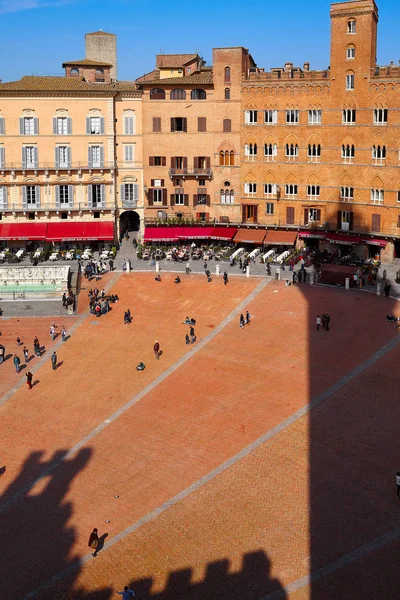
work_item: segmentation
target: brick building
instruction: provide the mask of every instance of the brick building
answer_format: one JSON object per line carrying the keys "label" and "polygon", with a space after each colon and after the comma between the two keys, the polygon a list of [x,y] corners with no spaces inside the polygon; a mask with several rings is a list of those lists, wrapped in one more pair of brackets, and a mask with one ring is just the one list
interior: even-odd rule
{"label": "brick building", "polygon": [[312,71],[308,62],[301,69],[289,62],[268,72],[256,67],[250,68],[245,74],[242,85],[241,146],[241,183],[242,223],[257,224],[288,232],[287,237],[293,240],[292,232],[298,232],[299,239],[318,240],[321,247],[331,248],[333,243],[351,245],[363,256],[373,255],[379,247],[385,248],[383,255],[390,259],[395,251],[400,257],[400,180],[399,171],[400,67],[393,64],[382,68],[376,65],[378,9],[373,0],[358,0],[331,4],[331,52],[330,67],[322,71]]}

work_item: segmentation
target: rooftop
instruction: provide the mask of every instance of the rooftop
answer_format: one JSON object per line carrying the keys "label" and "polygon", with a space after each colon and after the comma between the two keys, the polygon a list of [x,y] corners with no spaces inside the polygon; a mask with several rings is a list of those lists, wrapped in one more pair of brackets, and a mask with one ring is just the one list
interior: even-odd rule
{"label": "rooftop", "polygon": [[76,66],[74,65],[81,66],[96,66],[109,67],[113,66],[111,63],[103,62],[90,59],[87,58],[85,59],[74,61],[67,61],[62,64],[63,67],[71,65]]}
{"label": "rooftop", "polygon": [[177,85],[181,86],[186,84],[191,85],[195,84],[198,85],[200,84],[205,85],[212,85],[213,81],[212,70],[208,69],[204,70],[198,71],[190,75],[181,77],[172,77],[160,79],[148,80],[141,80],[140,83],[142,85],[154,85],[161,86],[168,85]]}
{"label": "rooftop", "polygon": [[178,68],[195,59],[200,57],[196,54],[157,54],[156,57],[156,66],[166,68]]}
{"label": "rooftop", "polygon": [[118,81],[107,84],[105,83],[90,83],[82,78],[76,77],[54,76],[24,76],[19,80],[0,84],[0,93],[9,91],[24,92],[40,91],[57,92],[81,91],[84,92],[88,91],[97,93],[119,91],[136,91],[137,87],[136,83],[131,81]]}

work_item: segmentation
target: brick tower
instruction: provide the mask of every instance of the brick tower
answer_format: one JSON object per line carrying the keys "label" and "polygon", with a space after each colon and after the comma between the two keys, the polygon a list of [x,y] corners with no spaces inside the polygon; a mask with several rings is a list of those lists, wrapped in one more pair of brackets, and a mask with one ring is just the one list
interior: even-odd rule
{"label": "brick tower", "polygon": [[86,58],[97,61],[110,63],[113,65],[111,69],[111,80],[117,80],[117,58],[116,35],[99,30],[99,31],[91,33],[85,34],[86,54]]}

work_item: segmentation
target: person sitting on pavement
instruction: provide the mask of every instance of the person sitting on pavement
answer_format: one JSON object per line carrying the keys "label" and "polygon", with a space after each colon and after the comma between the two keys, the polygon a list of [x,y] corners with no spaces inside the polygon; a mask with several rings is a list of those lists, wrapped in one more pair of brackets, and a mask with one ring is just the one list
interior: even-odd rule
{"label": "person sitting on pavement", "polygon": [[179,282],[180,284],[181,280],[179,276],[180,275],[177,275],[174,281],[174,283],[178,284]]}
{"label": "person sitting on pavement", "polygon": [[161,277],[159,274],[155,277],[155,281],[161,282]]}

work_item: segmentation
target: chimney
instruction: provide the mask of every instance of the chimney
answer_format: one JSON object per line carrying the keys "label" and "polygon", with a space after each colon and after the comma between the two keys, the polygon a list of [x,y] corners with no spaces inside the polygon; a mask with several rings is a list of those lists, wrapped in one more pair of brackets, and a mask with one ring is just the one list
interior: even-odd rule
{"label": "chimney", "polygon": [[309,62],[305,62],[303,66],[303,70],[304,72],[308,72],[310,69],[310,64]]}
{"label": "chimney", "polygon": [[286,62],[284,66],[284,69],[286,72],[290,72],[291,71],[293,67],[293,63],[291,62]]}

